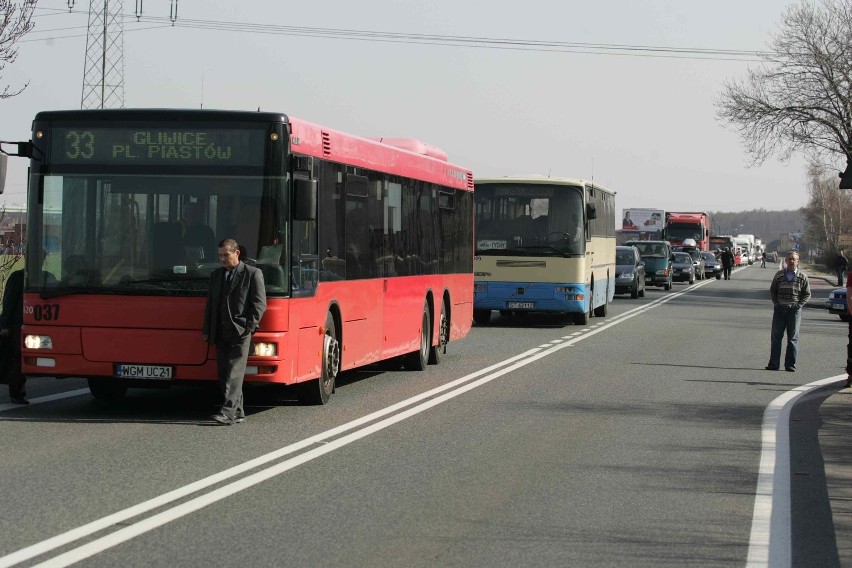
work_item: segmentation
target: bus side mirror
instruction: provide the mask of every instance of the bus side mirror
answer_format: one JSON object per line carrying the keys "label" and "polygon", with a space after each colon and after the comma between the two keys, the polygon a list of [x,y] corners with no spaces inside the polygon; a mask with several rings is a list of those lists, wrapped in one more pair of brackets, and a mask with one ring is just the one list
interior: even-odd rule
{"label": "bus side mirror", "polygon": [[852,163],[847,159],[847,166],[844,172],[839,173],[840,181],[839,185],[839,189],[852,189]]}
{"label": "bus side mirror", "polygon": [[303,221],[310,221],[316,219],[317,201],[317,181],[304,178],[294,177],[293,214],[294,220]]}
{"label": "bus side mirror", "polygon": [[7,163],[8,157],[4,154],[0,154],[0,195],[4,192],[6,176],[7,168]]}
{"label": "bus side mirror", "polygon": [[596,208],[595,204],[591,203],[587,203],[586,206],[586,216],[588,220],[592,220],[597,218],[596,212]]}

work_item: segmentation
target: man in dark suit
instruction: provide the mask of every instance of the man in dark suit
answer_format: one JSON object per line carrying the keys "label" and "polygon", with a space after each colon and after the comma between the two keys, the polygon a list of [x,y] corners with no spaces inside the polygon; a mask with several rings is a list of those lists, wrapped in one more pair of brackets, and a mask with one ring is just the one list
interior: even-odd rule
{"label": "man in dark suit", "polygon": [[252,334],[256,331],[266,307],[265,286],[262,271],[241,261],[238,243],[232,239],[225,239],[218,244],[218,256],[221,266],[211,274],[202,333],[204,340],[216,347],[218,380],[225,399],[220,412],[211,417],[216,423],[227,425],[244,421],[245,416],[242,387]]}
{"label": "man in dark suit", "polygon": [[2,371],[5,375],[2,379],[8,383],[11,401],[16,404],[30,404],[26,397],[26,378],[21,372],[21,331],[23,320],[23,306],[24,270],[19,270],[12,273],[7,280],[4,290],[2,304],[2,314],[0,314],[0,335],[3,341],[2,352]]}

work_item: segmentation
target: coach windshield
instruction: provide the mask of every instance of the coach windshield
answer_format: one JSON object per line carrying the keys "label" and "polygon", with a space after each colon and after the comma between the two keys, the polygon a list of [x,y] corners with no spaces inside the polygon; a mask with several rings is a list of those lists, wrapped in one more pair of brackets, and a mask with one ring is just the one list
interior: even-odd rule
{"label": "coach windshield", "polygon": [[585,249],[584,212],[582,188],[543,184],[484,183],[477,184],[475,193],[476,211],[476,255],[571,256],[584,254]]}

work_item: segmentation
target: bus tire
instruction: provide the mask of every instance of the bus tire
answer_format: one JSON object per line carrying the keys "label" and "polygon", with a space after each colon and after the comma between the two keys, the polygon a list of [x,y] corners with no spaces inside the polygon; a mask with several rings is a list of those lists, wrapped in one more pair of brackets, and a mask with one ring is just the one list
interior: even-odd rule
{"label": "bus tire", "polygon": [[473,316],[474,322],[478,325],[486,325],[490,322],[491,318],[491,310],[478,310],[474,309]]}
{"label": "bus tire", "polygon": [[578,314],[577,313],[575,321],[577,325],[588,325],[589,322],[592,316],[592,302],[590,298],[589,304],[589,308],[588,310]]}
{"label": "bus tire", "polygon": [[128,388],[127,384],[122,381],[101,377],[91,377],[87,379],[89,389],[93,397],[98,400],[109,401],[115,401],[123,399],[127,392]]}
{"label": "bus tire", "polygon": [[426,369],[431,345],[431,323],[428,302],[424,306],[421,322],[420,341],[420,346],[418,350],[404,356],[403,363],[407,370],[418,371],[422,371]]}
{"label": "bus tire", "polygon": [[605,292],[604,299],[604,303],[600,306],[596,307],[593,314],[597,317],[606,317],[608,312],[608,308],[609,296],[608,290],[609,284],[607,284],[607,288]]}
{"label": "bus tire", "polygon": [[335,388],[335,380],[340,368],[340,346],[333,316],[329,312],[326,317],[321,366],[321,377],[299,384],[297,393],[299,402],[305,405],[323,405],[328,403]]}
{"label": "bus tire", "polygon": [[430,346],[428,360],[428,364],[439,364],[442,356],[446,354],[446,346],[449,341],[449,321],[445,301],[442,301],[440,316],[438,322],[439,340],[437,346]]}

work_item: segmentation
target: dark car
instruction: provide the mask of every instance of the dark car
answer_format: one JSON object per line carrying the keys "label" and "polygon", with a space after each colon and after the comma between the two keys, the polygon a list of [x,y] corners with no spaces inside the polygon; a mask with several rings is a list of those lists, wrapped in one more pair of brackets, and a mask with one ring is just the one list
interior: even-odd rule
{"label": "dark car", "polygon": [[642,260],[645,264],[645,282],[650,285],[663,287],[667,290],[671,290],[672,286],[671,259],[671,244],[667,241],[629,241],[624,245],[631,246],[635,246],[639,251]]}
{"label": "dark car", "polygon": [[[677,246],[673,247],[673,250],[688,253],[692,259],[695,277],[698,281],[706,278],[705,265],[705,261],[701,255],[701,251],[693,245],[687,246]],[[687,241],[694,243],[693,239],[688,239]]]}
{"label": "dark car", "polygon": [[616,246],[616,271],[615,294],[629,293],[633,299],[645,295],[645,266],[638,249],[633,246]]}
{"label": "dark car", "polygon": [[672,252],[672,277],[673,281],[685,281],[692,285],[695,281],[695,270],[692,258],[687,252]]}
{"label": "dark car", "polygon": [[705,272],[707,277],[713,276],[717,279],[721,279],[722,275],[722,264],[713,253],[704,251],[700,253],[701,256],[705,264]]}
{"label": "dark car", "polygon": [[826,302],[826,307],[831,314],[838,315],[842,321],[849,321],[849,316],[847,310],[847,288],[838,288],[831,291]]}

